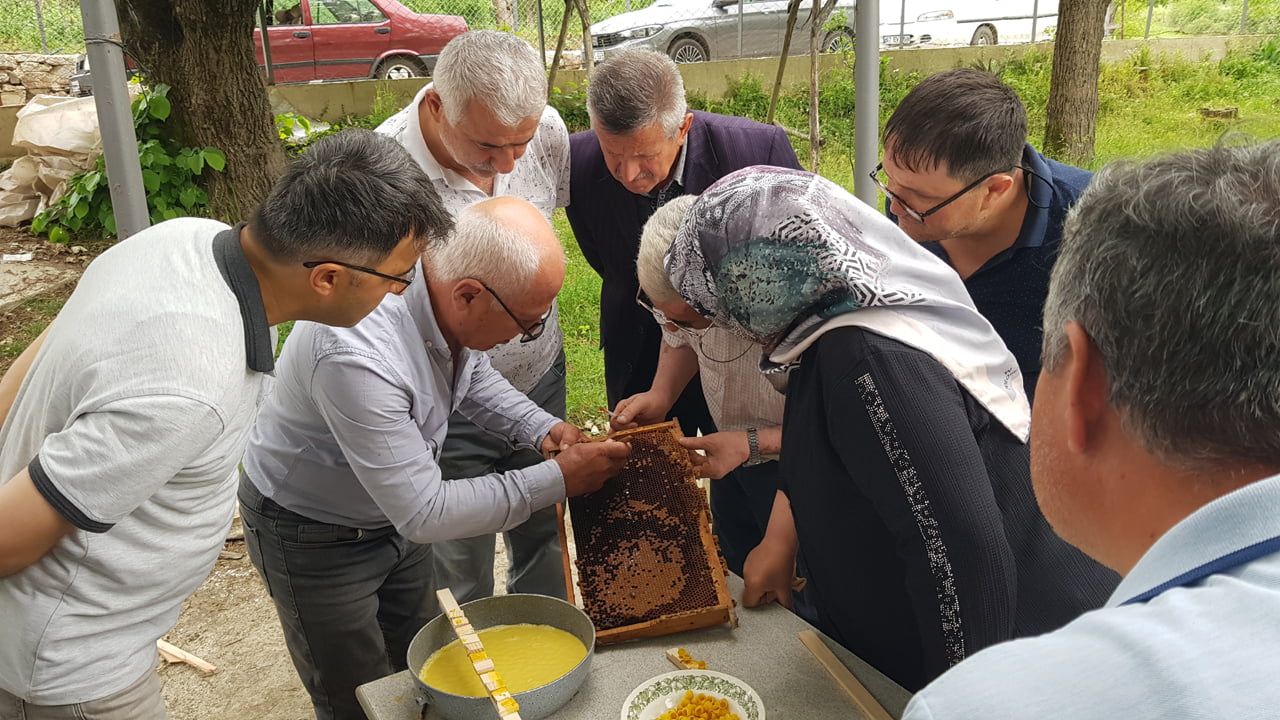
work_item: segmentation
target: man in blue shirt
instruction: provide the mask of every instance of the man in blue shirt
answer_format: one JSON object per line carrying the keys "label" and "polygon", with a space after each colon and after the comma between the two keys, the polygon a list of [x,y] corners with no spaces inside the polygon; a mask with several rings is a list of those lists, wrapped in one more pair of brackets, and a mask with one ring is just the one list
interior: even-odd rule
{"label": "man in blue shirt", "polygon": [[1280,227],[1280,141],[1262,145],[1195,150],[1138,165],[1117,163],[1102,170],[1068,216],[1046,303],[1044,360],[1031,437],[1033,485],[1045,516],[1063,538],[1125,577],[1106,605],[1049,634],[993,646],[960,663],[917,694],[905,712],[907,720],[1047,718],[1273,718],[1279,705],[1280,641],[1280,457]]}
{"label": "man in blue shirt", "polygon": [[907,234],[949,263],[960,274],[979,312],[988,319],[1013,353],[1023,373],[1028,398],[1033,398],[1040,367],[1041,313],[1065,215],[1089,181],[1091,173],[1046,158],[1027,143],[1027,115],[1015,91],[987,72],[958,68],[927,77],[904,98],[885,126],[883,163],[873,175],[888,200],[886,212]]}

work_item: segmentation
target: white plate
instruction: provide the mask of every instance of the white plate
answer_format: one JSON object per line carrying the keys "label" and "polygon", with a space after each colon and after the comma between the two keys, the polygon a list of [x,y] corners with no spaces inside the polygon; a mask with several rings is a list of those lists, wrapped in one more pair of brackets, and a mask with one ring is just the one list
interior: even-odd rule
{"label": "white plate", "polygon": [[687,690],[728,700],[730,710],[742,720],[765,720],[765,710],[760,698],[750,686],[738,679],[726,674],[708,670],[678,670],[654,677],[637,687],[624,702],[621,713],[621,720],[653,720],[679,704]]}

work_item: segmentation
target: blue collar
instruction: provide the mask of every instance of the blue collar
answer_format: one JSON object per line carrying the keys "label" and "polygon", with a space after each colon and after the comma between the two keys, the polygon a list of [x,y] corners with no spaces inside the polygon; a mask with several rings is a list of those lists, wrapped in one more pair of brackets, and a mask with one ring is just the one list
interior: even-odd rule
{"label": "blue collar", "polygon": [[1107,602],[1109,608],[1136,601],[1144,601],[1173,587],[1190,585],[1212,574],[1226,572],[1260,556],[1267,543],[1280,536],[1280,474],[1257,481],[1208,503],[1177,524],[1156,541],[1121,582]]}
{"label": "blue collar", "polygon": [[1035,174],[1026,179],[1029,202],[1019,234],[1011,248],[1040,247],[1043,243],[1049,227],[1049,208],[1053,200],[1053,175],[1048,160],[1028,143],[1025,147],[1022,158],[1022,166],[1029,169]]}

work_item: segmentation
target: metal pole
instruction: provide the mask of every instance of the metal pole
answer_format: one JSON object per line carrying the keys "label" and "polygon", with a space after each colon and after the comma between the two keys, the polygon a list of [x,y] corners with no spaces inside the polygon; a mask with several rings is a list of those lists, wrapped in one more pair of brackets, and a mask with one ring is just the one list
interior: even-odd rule
{"label": "metal pole", "polygon": [[905,48],[905,12],[906,0],[901,0],[900,9],[900,15],[899,40],[898,44],[900,49]]}
{"label": "metal pole", "polygon": [[35,0],[34,4],[35,8],[36,18],[40,39],[41,50],[42,54],[48,54],[48,48],[45,30],[43,20],[41,0]]}
{"label": "metal pole", "polygon": [[275,83],[273,64],[271,52],[268,28],[269,28],[266,4],[259,4],[260,31],[262,43],[264,62],[266,70],[267,80],[267,85],[274,85]]}
{"label": "metal pole", "polygon": [[739,0],[737,4],[738,10],[737,37],[737,53],[740,58],[743,56],[743,5],[746,0]]}
{"label": "metal pole", "polygon": [[118,235],[122,240],[150,226],[133,122],[123,55],[119,44],[121,37],[114,3],[97,0],[80,0],[88,56],[94,83],[94,95],[106,164],[110,194]]}
{"label": "metal pole", "polygon": [[1149,38],[1152,22],[1153,11],[1154,11],[1155,0],[1149,0],[1149,3],[1144,34],[1144,40]]}
{"label": "metal pole", "polygon": [[544,30],[543,5],[542,0],[537,0],[536,7],[536,12],[538,24],[538,32],[539,48],[545,63],[546,51],[545,35]]}
{"label": "metal pole", "polygon": [[1243,0],[1242,15],[1240,29],[1240,34],[1247,34],[1248,3],[1248,0]]}
{"label": "metal pole", "polygon": [[875,206],[878,190],[869,175],[877,160],[879,152],[879,73],[880,59],[879,36],[879,10],[877,2],[859,2],[855,9],[855,133],[854,194],[869,205]]}
{"label": "metal pole", "polygon": [[1037,33],[1036,35],[1038,16],[1038,0],[1033,0],[1033,9],[1031,29],[1031,36],[1029,42],[1034,43],[1037,39]]}

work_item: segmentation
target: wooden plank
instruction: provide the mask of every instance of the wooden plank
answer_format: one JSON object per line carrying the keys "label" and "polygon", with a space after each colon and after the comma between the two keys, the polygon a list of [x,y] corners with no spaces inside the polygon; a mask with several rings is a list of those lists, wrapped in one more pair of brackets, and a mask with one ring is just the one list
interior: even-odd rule
{"label": "wooden plank", "polygon": [[798,633],[799,639],[814,656],[841,689],[867,717],[873,720],[893,720],[893,718],[874,697],[834,654],[814,631],[806,630]]}
{"label": "wooden plank", "polygon": [[157,650],[168,663],[184,663],[190,665],[203,673],[209,674],[216,671],[216,666],[184,650],[161,639],[157,641]]}
{"label": "wooden plank", "polygon": [[465,647],[474,669],[489,694],[492,703],[501,720],[520,720],[518,703],[511,695],[495,670],[493,661],[485,653],[477,632],[467,619],[449,588],[444,588],[437,591],[437,595],[442,612],[449,620],[452,628]]}

